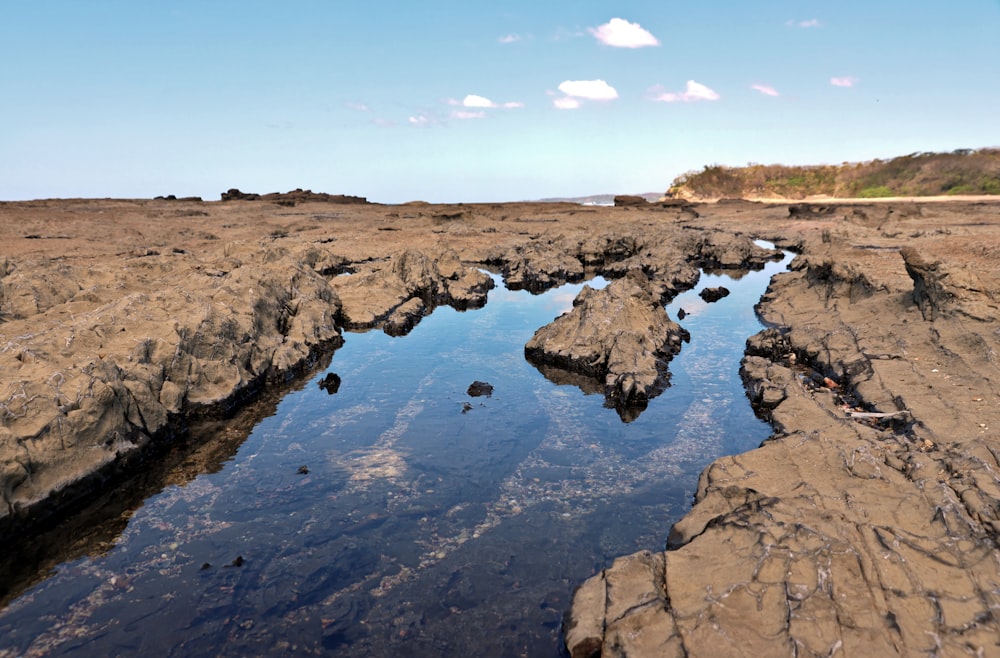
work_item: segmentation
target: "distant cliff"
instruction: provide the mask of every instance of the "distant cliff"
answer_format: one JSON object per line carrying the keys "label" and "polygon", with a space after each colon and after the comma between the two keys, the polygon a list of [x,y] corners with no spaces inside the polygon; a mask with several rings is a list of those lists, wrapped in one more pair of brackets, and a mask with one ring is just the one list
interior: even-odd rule
{"label": "distant cliff", "polygon": [[1000,148],[964,149],[946,153],[916,153],[891,159],[836,165],[798,166],[750,164],[745,167],[707,166],[702,170],[689,172],[675,179],[667,194],[692,199],[713,199],[734,197],[803,199],[810,196],[821,195],[844,198],[871,198],[897,196],[919,196],[1000,194]]}

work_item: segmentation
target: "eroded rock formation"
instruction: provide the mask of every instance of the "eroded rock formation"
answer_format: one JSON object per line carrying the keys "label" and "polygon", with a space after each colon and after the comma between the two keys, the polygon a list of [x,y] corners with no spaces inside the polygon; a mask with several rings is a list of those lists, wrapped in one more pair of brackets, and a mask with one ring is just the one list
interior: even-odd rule
{"label": "eroded rock formation", "polygon": [[671,320],[663,307],[663,286],[656,284],[639,270],[631,270],[628,275],[599,290],[585,286],[574,301],[573,309],[537,331],[525,346],[525,356],[534,363],[555,367],[603,381],[606,398],[625,417],[646,406],[649,400],[663,391],[668,384],[667,362],[681,349],[682,342],[689,339],[687,331]]}
{"label": "eroded rock formation", "polygon": [[444,249],[433,258],[420,251],[406,250],[392,256],[388,261],[366,264],[354,275],[335,278],[332,282],[341,302],[341,318],[346,327],[352,329],[366,329],[382,324],[386,332],[392,335],[402,335],[409,332],[423,316],[431,312],[435,306],[449,305],[462,309],[479,307],[486,303],[487,293],[494,285],[492,277],[474,268],[463,265],[454,250]]}
{"label": "eroded rock formation", "polygon": [[[138,464],[149,448],[196,414],[229,409],[270,381],[281,381],[339,342],[338,322],[403,331],[437,304],[481,304],[490,278],[469,265],[480,262],[538,289],[598,273],[629,290],[617,303],[654,316],[651,300],[693,286],[702,267],[753,267],[777,255],[753,245],[752,236],[801,250],[789,273],[778,275],[758,311],[774,327],[751,341],[742,371],[751,399],[776,432],[759,450],[719,460],[703,473],[692,511],[669,532],[669,548],[622,558],[582,586],[565,630],[572,655],[978,655],[997,653],[1000,508],[998,309],[1000,246],[996,206],[953,202],[915,207],[811,209],[791,217],[787,206],[703,205],[695,215],[677,208],[587,208],[570,204],[443,207],[344,205],[302,199],[293,210],[273,203],[209,203],[178,201],[49,200],[0,205],[0,452],[1,526],[57,508],[80,493],[104,488],[104,474]],[[662,332],[651,318],[647,328],[595,352],[579,351],[578,362],[601,375],[565,375],[601,388],[610,383],[619,399],[654,395],[645,375],[660,375]],[[578,303],[610,308],[613,298],[590,291]],[[598,336],[597,329],[579,324],[572,331]],[[628,342],[631,357],[611,353]]]}
{"label": "eroded rock formation", "polygon": [[[765,318],[784,328],[768,330],[751,340],[742,371],[752,399],[770,418],[776,434],[757,450],[716,461],[702,474],[692,511],[672,527],[665,553],[644,552],[621,559],[579,588],[565,631],[572,656],[799,655],[989,655],[1000,650],[995,611],[1000,602],[998,546],[1000,481],[995,431],[1000,414],[984,401],[998,399],[995,356],[1000,346],[993,322],[974,322],[954,306],[959,298],[978,315],[994,316],[997,306],[986,285],[955,284],[941,272],[965,269],[951,260],[958,242],[935,248],[933,265],[909,251],[871,250],[822,254],[797,264],[794,272],[777,276],[761,310]],[[977,282],[995,281],[996,266],[980,260]]]}
{"label": "eroded rock formation", "polygon": [[[46,287],[66,275],[57,264],[51,269],[36,266],[32,284],[5,279],[6,289],[15,291],[12,315],[28,314],[31,324],[5,325],[0,357],[3,378],[0,396],[0,476],[4,505],[0,512],[0,523],[6,526],[18,519],[36,518],[93,485],[103,475],[141,457],[150,441],[169,438],[182,417],[209,411],[222,412],[239,403],[270,380],[282,380],[307,366],[318,352],[339,345],[342,339],[334,321],[341,305],[326,279],[302,262],[301,254],[234,245],[230,257],[207,263],[179,256],[152,256],[128,260],[109,282],[90,275],[93,285],[62,285],[63,295],[52,294]],[[133,289],[122,296],[113,293],[116,284]]]}

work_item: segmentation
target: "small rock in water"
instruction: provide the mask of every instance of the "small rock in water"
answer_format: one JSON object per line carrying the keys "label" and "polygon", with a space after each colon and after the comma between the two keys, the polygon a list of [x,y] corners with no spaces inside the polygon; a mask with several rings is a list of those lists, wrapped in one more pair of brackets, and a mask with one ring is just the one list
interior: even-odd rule
{"label": "small rock in water", "polygon": [[698,294],[705,302],[712,303],[729,295],[730,291],[722,285],[714,288],[705,288]]}
{"label": "small rock in water", "polygon": [[682,308],[680,308],[679,310],[678,308],[677,316],[679,320],[683,320],[686,316],[687,315],[686,311]]}
{"label": "small rock in water", "polygon": [[229,566],[236,567],[242,567],[245,561],[243,557],[241,556],[237,556],[232,562]]}
{"label": "small rock in water", "polygon": [[211,563],[205,562],[201,565],[200,569],[202,570],[206,570],[212,567]]}
{"label": "small rock in water", "polygon": [[335,373],[330,372],[324,378],[320,380],[318,384],[320,388],[324,390],[331,395],[338,392],[341,382],[341,378]]}
{"label": "small rock in water", "polygon": [[467,402],[464,402],[462,406],[462,414],[466,413],[473,408],[471,404]]}
{"label": "small rock in water", "polygon": [[467,395],[474,397],[484,396],[491,397],[494,388],[491,384],[476,380],[467,389]]}
{"label": "small rock in water", "polygon": [[305,475],[309,473],[310,472],[308,467],[304,465],[298,468],[297,471],[298,474]]}

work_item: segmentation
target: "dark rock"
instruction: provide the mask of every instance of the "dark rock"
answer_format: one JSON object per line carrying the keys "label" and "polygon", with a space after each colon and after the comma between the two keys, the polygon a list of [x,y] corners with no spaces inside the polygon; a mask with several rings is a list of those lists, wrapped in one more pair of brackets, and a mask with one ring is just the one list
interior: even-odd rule
{"label": "dark rock", "polygon": [[614,205],[617,207],[648,207],[649,203],[647,199],[641,196],[635,195],[618,195],[614,197]]}
{"label": "dark rock", "polygon": [[319,387],[331,395],[337,393],[341,384],[341,379],[339,375],[331,372],[326,374],[326,376],[318,382]]}
{"label": "dark rock", "polygon": [[233,200],[246,201],[259,200],[261,195],[241,192],[238,188],[230,188],[228,191],[221,194],[221,201],[235,201]]}
{"label": "dark rock", "polygon": [[467,388],[467,393],[469,396],[476,397],[482,396],[491,397],[494,388],[491,384],[476,380]]}
{"label": "dark rock", "polygon": [[203,199],[199,196],[195,196],[181,197],[179,198],[172,194],[168,195],[154,197],[154,200],[167,201],[194,202],[203,202]]}
{"label": "dark rock", "polygon": [[721,299],[729,295],[730,291],[723,286],[707,288],[700,291],[699,295],[705,302],[712,303]]}
{"label": "dark rock", "polygon": [[310,471],[308,467],[304,465],[300,466],[297,470],[297,474],[303,475],[307,475]]}
{"label": "dark rock", "polygon": [[298,189],[283,193],[269,193],[264,195],[253,193],[244,193],[234,187],[221,195],[221,201],[228,201],[240,200],[249,201],[264,200],[287,206],[293,206],[298,203],[307,202],[322,202],[344,204],[368,204],[367,199],[363,197],[344,195],[333,195],[325,193],[318,193],[307,190]]}
{"label": "dark rock", "polygon": [[829,205],[818,205],[806,203],[793,204],[788,207],[789,216],[793,218],[806,219],[828,218],[838,211],[837,206]]}
{"label": "dark rock", "polygon": [[686,311],[682,308],[679,308],[677,314],[678,320],[683,320],[686,316],[687,315]]}
{"label": "dark rock", "polygon": [[944,282],[946,275],[943,271],[939,262],[927,262],[913,247],[905,246],[900,249],[907,273],[914,282],[913,295],[913,300],[922,313],[924,319],[932,321],[939,316],[944,308],[952,299],[953,295],[945,289]]}

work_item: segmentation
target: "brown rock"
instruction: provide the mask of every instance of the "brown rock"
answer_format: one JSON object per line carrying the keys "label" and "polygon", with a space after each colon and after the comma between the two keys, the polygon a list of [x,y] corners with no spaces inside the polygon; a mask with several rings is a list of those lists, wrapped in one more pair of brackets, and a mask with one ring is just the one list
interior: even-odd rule
{"label": "brown rock", "polygon": [[631,408],[640,408],[665,389],[668,383],[667,361],[680,350],[681,343],[689,338],[685,329],[669,319],[661,303],[661,290],[640,271],[632,270],[627,277],[614,281],[601,291],[585,286],[574,302],[574,309],[537,331],[525,347],[526,357],[534,363],[553,366],[604,381],[606,398],[621,411]]}
{"label": "brown rock", "polygon": [[644,197],[636,195],[616,195],[614,198],[614,205],[617,207],[645,207],[649,206],[648,200]]}
{"label": "brown rock", "polygon": [[723,286],[704,288],[699,292],[699,296],[705,301],[709,303],[713,303],[729,295],[730,291]]}

